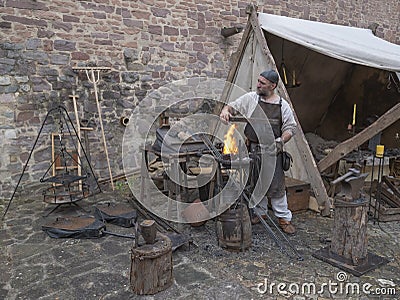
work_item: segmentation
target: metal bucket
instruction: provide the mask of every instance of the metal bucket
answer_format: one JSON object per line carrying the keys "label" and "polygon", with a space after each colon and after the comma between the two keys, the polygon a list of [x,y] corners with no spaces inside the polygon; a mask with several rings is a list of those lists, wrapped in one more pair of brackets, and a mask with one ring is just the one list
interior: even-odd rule
{"label": "metal bucket", "polygon": [[243,251],[251,247],[252,240],[251,223],[249,213],[247,207],[239,205],[234,209],[229,209],[220,215],[217,220],[216,227],[218,242],[219,246],[228,250],[237,251]]}

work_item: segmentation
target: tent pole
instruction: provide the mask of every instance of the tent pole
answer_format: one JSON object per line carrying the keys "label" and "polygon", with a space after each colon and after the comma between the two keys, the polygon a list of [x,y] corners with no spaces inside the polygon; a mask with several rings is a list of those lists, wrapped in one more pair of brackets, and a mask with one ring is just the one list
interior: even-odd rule
{"label": "tent pole", "polygon": [[[320,206],[324,207],[321,213],[324,216],[330,216],[331,212],[330,211],[331,204],[315,161],[305,137],[296,113],[293,109],[295,119],[298,125],[298,133],[292,138],[302,157],[303,162],[309,177],[309,180],[315,196]],[[248,9],[251,13],[249,18],[255,35],[262,48],[262,52],[271,63],[271,65],[277,66],[267,44],[264,34],[258,20],[258,19],[256,6],[252,5]],[[285,98],[293,108],[293,106],[288,93],[281,80],[279,83],[279,90],[283,92]]]}

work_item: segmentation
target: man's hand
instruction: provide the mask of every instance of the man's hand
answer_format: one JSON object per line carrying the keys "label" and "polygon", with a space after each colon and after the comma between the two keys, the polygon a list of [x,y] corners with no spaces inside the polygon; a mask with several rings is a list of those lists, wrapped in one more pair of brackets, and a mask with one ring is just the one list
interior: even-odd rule
{"label": "man's hand", "polygon": [[231,111],[230,113],[230,108],[229,106],[225,106],[222,110],[220,114],[220,118],[222,122],[227,123],[228,123],[230,119],[232,116]]}
{"label": "man's hand", "polygon": [[281,137],[279,137],[275,139],[276,151],[277,155],[278,154],[282,152],[283,152],[284,142]]}

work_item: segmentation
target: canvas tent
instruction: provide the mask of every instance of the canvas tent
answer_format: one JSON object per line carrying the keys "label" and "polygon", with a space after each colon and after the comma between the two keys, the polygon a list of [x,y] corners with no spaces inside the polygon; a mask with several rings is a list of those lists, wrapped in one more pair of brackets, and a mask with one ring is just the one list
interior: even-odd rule
{"label": "canvas tent", "polygon": [[[325,207],[323,214],[328,215],[330,207],[327,194],[319,173],[378,133],[392,125],[400,118],[400,94],[398,76],[400,69],[400,46],[377,38],[370,30],[284,17],[256,12],[255,6],[248,6],[249,20],[228,76],[228,81],[249,91],[255,90],[257,79],[261,71],[270,68],[276,68],[282,77],[277,92],[290,102],[294,110],[300,128],[294,138],[287,145],[287,149],[292,153],[295,162],[288,175],[301,180],[309,182],[320,205]],[[317,164],[312,155],[304,133],[312,131],[341,142],[335,149]],[[357,117],[357,131],[351,136],[345,127],[352,118],[354,104],[358,104]],[[372,114],[380,116],[378,121],[362,129],[362,119]]]}

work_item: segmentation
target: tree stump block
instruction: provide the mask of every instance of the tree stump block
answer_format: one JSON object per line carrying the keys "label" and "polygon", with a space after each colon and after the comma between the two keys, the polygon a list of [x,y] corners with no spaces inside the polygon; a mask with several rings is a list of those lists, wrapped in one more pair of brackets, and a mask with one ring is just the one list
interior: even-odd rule
{"label": "tree stump block", "polygon": [[166,236],[158,232],[156,238],[155,244],[147,244],[141,245],[136,248],[132,248],[131,253],[131,263],[130,282],[132,290],[139,295],[145,295],[154,294],[166,289],[172,284],[172,271],[173,267],[172,262],[172,244],[170,239]]}
{"label": "tree stump block", "polygon": [[332,242],[330,248],[331,252],[342,257],[351,265],[357,266],[362,264],[366,261],[368,253],[367,251],[368,241],[367,242],[368,202],[364,199],[359,199],[351,202],[338,200],[335,201],[335,210],[334,223],[332,237]]}

